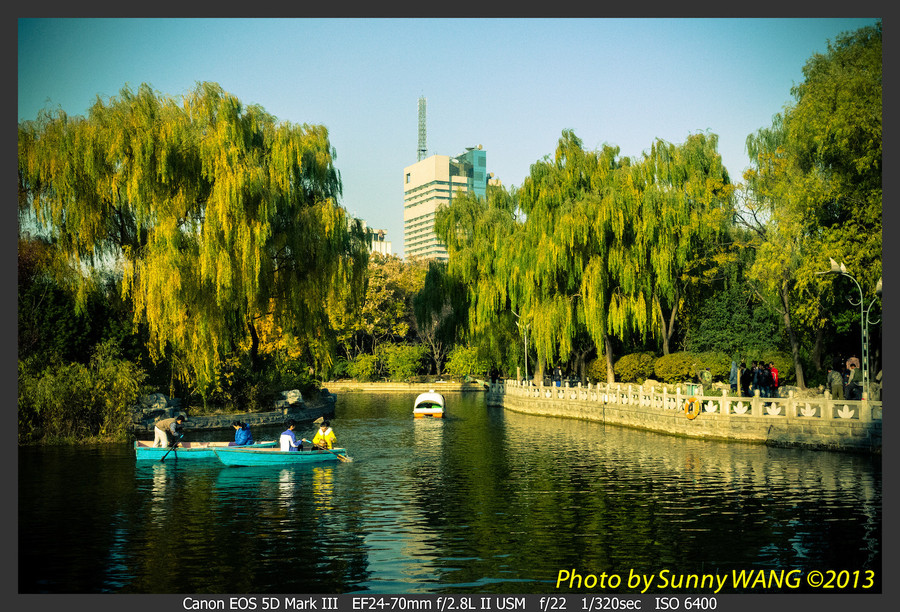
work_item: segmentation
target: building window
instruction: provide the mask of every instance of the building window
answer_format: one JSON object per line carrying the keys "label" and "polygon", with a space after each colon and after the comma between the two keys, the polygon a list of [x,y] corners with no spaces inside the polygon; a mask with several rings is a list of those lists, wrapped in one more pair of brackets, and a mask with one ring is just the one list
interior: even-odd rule
{"label": "building window", "polygon": [[411,177],[410,173],[407,173],[406,176],[406,182],[407,184],[410,183]]}

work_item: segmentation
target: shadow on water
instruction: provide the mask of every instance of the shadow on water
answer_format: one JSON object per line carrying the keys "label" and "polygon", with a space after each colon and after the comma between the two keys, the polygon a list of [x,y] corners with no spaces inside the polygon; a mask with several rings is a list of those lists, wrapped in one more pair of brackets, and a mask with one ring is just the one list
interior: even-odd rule
{"label": "shadow on water", "polygon": [[[881,462],[877,457],[685,439],[573,420],[527,416],[487,407],[480,394],[450,393],[445,419],[412,419],[412,395],[347,394],[339,400],[333,425],[340,445],[348,448],[354,462],[278,467],[226,467],[214,460],[137,462],[129,445],[19,450],[19,591],[23,593],[425,593],[430,592],[551,593],[560,570],[576,569],[584,573],[723,572],[758,569],[881,569]],[[255,439],[277,439],[280,426],[254,428]]]}

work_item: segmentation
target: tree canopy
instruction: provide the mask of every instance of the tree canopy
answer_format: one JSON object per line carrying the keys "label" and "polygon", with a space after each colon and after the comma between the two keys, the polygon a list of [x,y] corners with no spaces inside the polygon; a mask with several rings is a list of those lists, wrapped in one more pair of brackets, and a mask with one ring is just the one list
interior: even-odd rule
{"label": "tree canopy", "polygon": [[618,148],[607,145],[598,151],[587,151],[573,131],[564,130],[553,157],[534,163],[521,188],[503,198],[497,191],[482,202],[473,196],[459,197],[437,214],[436,231],[451,253],[448,270],[470,288],[470,331],[476,333],[505,321],[527,328],[540,364],[569,359],[573,353],[583,353],[578,340],[589,336],[608,360],[608,379],[613,379],[611,336],[623,338],[634,332],[644,336],[660,334],[666,323],[660,315],[664,304],[675,310],[681,299],[681,278],[712,238],[723,231],[730,212],[730,184],[717,152],[715,135],[692,134],[682,146],[657,141],[643,159],[620,158]]}
{"label": "tree canopy", "polygon": [[43,111],[36,120],[20,123],[18,131],[18,171],[20,215],[31,215],[69,261],[72,282],[82,296],[87,295],[93,267],[112,266],[121,272],[123,293],[134,300],[135,323],[146,322],[154,358],[177,354],[185,365],[181,375],[203,388],[214,381],[220,358],[247,340],[256,348],[256,320],[270,314],[282,332],[301,339],[314,359],[330,360],[326,304],[342,298],[341,291],[348,286],[361,288],[367,257],[361,229],[340,206],[341,183],[325,126],[280,122],[257,105],[246,106],[215,83],[202,83],[182,98],[160,95],[144,84],[135,92],[125,87],[116,98],[96,101],[86,117],[70,117],[62,112]]}
{"label": "tree canopy", "polygon": [[882,188],[881,181],[882,71],[881,22],[875,25],[842,35],[828,45],[827,54],[816,54],[803,66],[804,80],[791,90],[795,101],[773,117],[772,125],[747,136],[747,147],[752,166],[745,174],[744,201],[736,220],[749,231],[743,243],[757,252],[749,273],[761,298],[773,305],[783,317],[790,336],[799,386],[804,384],[799,335],[803,327],[816,333],[818,344],[830,309],[833,317],[847,311],[848,303],[834,297],[856,289],[838,285],[835,279],[818,274],[828,270],[829,257],[844,262],[870,296],[882,272]]}

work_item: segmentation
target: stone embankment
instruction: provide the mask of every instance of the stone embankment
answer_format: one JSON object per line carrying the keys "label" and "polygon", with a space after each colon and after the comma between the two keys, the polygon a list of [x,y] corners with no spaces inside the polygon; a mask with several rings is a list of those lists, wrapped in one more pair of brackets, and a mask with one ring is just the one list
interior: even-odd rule
{"label": "stone embankment", "polygon": [[489,405],[501,406],[508,410],[530,414],[582,419],[682,436],[759,443],[775,446],[880,453],[882,445],[882,401],[833,400],[829,396],[797,397],[791,391],[786,398],[733,397],[724,391],[719,395],[692,395],[651,385],[602,384],[571,387],[546,387],[515,381],[490,385],[487,401]]}
{"label": "stone embankment", "polygon": [[439,393],[450,392],[484,392],[489,384],[479,380],[465,381],[442,381],[405,383],[401,382],[362,382],[351,380],[339,380],[325,383],[330,391],[351,392],[394,393],[420,393],[434,391]]}
{"label": "stone embankment", "polygon": [[137,436],[153,435],[153,427],[158,420],[183,414],[187,416],[186,428],[194,430],[207,430],[230,429],[233,421],[238,420],[253,425],[281,424],[290,418],[300,423],[310,422],[322,417],[328,418],[334,415],[337,396],[323,387],[317,396],[305,400],[297,390],[282,392],[282,399],[275,402],[271,411],[201,415],[193,415],[182,409],[178,399],[168,397],[162,394],[152,394],[141,399],[141,403],[135,407],[132,416],[133,433]]}

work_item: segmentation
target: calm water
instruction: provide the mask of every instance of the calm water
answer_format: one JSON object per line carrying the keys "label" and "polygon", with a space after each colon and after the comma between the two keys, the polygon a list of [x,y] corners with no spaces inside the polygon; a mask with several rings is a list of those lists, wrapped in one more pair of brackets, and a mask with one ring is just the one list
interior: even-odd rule
{"label": "calm water", "polygon": [[[19,593],[30,593],[472,593],[523,594],[554,592],[558,571],[572,568],[584,574],[672,571],[714,573],[760,569],[875,570],[877,592],[881,591],[882,478],[880,457],[771,448],[761,446],[691,440],[571,420],[525,416],[486,406],[482,394],[449,394],[447,419],[412,419],[412,395],[341,394],[333,423],[340,445],[348,448],[354,462],[290,468],[227,468],[216,462],[135,462],[130,445],[19,450]],[[274,439],[281,427],[255,428],[255,439]],[[207,432],[192,439],[212,439]]]}

